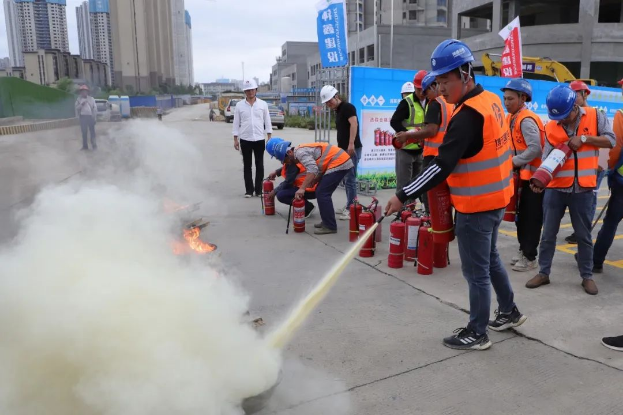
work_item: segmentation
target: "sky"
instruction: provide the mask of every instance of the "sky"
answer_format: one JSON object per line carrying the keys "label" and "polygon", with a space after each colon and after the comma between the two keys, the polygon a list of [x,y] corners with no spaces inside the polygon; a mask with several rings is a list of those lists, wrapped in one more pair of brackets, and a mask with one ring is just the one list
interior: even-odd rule
{"label": "sky", "polygon": [[[191,15],[192,22],[193,52],[195,83],[211,82],[219,78],[242,79],[242,62],[244,62],[245,78],[249,79],[255,77],[267,82],[276,57],[281,54],[281,45],[287,41],[317,41],[315,5],[319,0],[185,0],[185,6]],[[69,46],[72,54],[79,54],[79,48],[75,7],[81,4],[83,0],[67,0],[67,11]],[[4,17],[4,7],[0,7],[0,58],[9,56],[6,29]]]}

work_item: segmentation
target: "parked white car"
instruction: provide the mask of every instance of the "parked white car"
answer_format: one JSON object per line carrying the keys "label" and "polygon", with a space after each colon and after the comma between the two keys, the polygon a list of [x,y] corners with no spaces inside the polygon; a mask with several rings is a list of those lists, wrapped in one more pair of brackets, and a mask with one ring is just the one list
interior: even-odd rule
{"label": "parked white car", "polygon": [[274,105],[269,105],[269,111],[271,120],[271,124],[279,129],[283,129],[285,124],[285,119],[284,112],[278,107]]}
{"label": "parked white car", "polygon": [[112,104],[107,100],[105,99],[95,99],[97,110],[97,121],[121,121],[121,114],[119,106],[120,105]]}
{"label": "parked white car", "polygon": [[226,123],[229,123],[233,121],[234,116],[234,112],[236,104],[241,100],[239,99],[231,99],[227,105],[224,112],[225,119]]}

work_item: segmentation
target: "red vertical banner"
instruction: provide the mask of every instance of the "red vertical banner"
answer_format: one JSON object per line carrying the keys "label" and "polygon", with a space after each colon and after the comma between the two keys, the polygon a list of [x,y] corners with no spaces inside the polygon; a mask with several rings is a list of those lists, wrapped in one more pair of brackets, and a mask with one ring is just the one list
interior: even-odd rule
{"label": "red vertical banner", "polygon": [[522,77],[522,47],[519,17],[517,17],[508,25],[499,32],[499,35],[505,40],[505,46],[502,53],[501,68],[500,72],[502,77],[515,78]]}

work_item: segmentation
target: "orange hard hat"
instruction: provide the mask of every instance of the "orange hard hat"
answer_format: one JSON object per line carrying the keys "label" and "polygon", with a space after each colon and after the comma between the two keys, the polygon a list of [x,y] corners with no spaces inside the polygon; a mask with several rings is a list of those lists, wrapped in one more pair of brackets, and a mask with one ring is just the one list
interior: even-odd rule
{"label": "orange hard hat", "polygon": [[582,81],[576,80],[572,82],[571,82],[569,86],[574,91],[580,91],[584,90],[587,91],[587,95],[590,95],[591,92],[587,85]]}
{"label": "orange hard hat", "polygon": [[422,82],[423,78],[427,75],[428,72],[424,70],[419,70],[415,75],[413,81],[415,88],[417,88],[421,89],[422,87]]}

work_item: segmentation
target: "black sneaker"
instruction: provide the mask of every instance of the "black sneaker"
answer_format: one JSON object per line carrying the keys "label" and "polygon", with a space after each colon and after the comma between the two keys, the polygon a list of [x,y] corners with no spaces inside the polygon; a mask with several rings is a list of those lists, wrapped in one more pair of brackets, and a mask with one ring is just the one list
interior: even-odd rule
{"label": "black sneaker", "polygon": [[577,239],[574,233],[573,233],[564,239],[569,244],[578,244]]}
{"label": "black sneaker", "polygon": [[478,335],[472,330],[468,328],[459,328],[454,331],[455,335],[443,339],[444,346],[454,349],[461,350],[487,350],[492,344],[487,334]]}
{"label": "black sneaker", "polygon": [[527,316],[521,314],[516,306],[515,306],[511,312],[507,314],[500,313],[498,308],[495,312],[495,320],[489,322],[488,326],[491,330],[498,331],[502,331],[510,328],[517,327],[521,325],[527,320]]}
{"label": "black sneaker", "polygon": [[623,351],[623,334],[622,336],[614,337],[607,337],[603,338],[601,342],[604,346],[613,350],[619,351]]}
{"label": "black sneaker", "polygon": [[305,218],[309,218],[315,209],[315,207],[314,205],[310,205],[312,206],[308,209],[306,209],[305,216]]}

